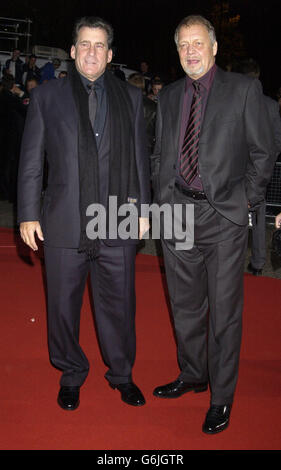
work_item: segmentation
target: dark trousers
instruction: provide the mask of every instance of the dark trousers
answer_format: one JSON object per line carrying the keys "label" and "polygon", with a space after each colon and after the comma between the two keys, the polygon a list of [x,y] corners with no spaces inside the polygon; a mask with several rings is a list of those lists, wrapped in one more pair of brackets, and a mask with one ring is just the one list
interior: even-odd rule
{"label": "dark trousers", "polygon": [[252,217],[252,239],[251,256],[250,261],[252,265],[255,269],[261,269],[264,267],[266,260],[266,203],[267,202],[263,201],[253,214]]}
{"label": "dark trousers", "polygon": [[248,227],[235,225],[215,211],[206,200],[194,200],[181,194],[176,189],[174,202],[178,204],[194,204],[195,235],[194,246],[189,250],[176,250],[174,240],[162,240],[165,265],[169,294],[173,316],[178,349],[178,359],[181,372],[179,378],[188,382],[204,382],[209,380],[211,391],[211,403],[219,405],[232,403],[237,379],[241,338],[243,299],[243,275],[247,244],[247,237]]}
{"label": "dark trousers", "polygon": [[96,322],[99,342],[104,362],[109,367],[105,376],[111,383],[126,383],[131,381],[131,373],[135,358],[136,341],[135,336],[135,262],[136,246],[116,247],[110,247],[101,242],[99,256],[90,262],[84,254],[78,253],[77,249],[56,248],[44,246],[48,299],[48,339],[50,359],[53,365],[63,371],[60,383],[63,386],[81,386],[87,377],[89,368],[89,362],[79,343],[80,314],[86,282],[89,272],[94,304]]}

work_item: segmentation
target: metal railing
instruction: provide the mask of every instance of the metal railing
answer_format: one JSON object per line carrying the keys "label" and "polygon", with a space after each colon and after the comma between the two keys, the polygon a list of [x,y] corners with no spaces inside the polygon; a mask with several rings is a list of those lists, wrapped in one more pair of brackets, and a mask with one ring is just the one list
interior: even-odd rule
{"label": "metal railing", "polygon": [[266,196],[266,219],[270,222],[274,222],[275,215],[281,212],[281,161],[277,161],[275,164],[271,179],[267,187]]}

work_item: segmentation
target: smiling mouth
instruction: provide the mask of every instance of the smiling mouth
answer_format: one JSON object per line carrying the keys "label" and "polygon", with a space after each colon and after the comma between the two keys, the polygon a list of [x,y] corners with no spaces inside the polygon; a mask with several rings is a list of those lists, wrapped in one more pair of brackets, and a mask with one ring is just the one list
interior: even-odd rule
{"label": "smiling mouth", "polygon": [[201,61],[198,59],[187,59],[187,64],[190,65],[195,65],[199,63]]}
{"label": "smiling mouth", "polygon": [[96,65],[97,63],[91,60],[85,60],[85,63],[88,65]]}

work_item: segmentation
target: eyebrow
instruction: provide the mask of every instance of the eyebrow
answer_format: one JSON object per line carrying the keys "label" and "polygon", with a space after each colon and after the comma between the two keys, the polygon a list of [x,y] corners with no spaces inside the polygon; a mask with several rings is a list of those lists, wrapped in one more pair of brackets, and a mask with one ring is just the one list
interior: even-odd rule
{"label": "eyebrow", "polygon": [[[91,40],[83,39],[81,40],[79,40],[78,43],[91,43]],[[105,45],[105,43],[101,41],[96,41],[98,42],[94,42],[94,45]]]}
{"label": "eyebrow", "polygon": [[186,39],[183,39],[178,42],[178,44],[183,44],[191,42],[191,43],[196,41],[200,41],[203,42],[204,40],[203,38],[197,37],[195,38],[190,41]]}

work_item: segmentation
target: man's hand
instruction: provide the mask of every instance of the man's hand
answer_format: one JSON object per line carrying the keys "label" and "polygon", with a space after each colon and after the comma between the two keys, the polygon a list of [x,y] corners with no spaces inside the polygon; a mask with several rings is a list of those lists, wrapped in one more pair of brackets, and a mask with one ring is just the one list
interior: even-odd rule
{"label": "man's hand", "polygon": [[148,231],[150,227],[149,222],[149,218],[140,217],[139,220],[139,239],[141,240],[146,232]]}
{"label": "man's hand", "polygon": [[278,230],[279,229],[281,228],[281,213],[280,213],[276,216],[275,221],[275,226]]}
{"label": "man's hand", "polygon": [[27,222],[22,222],[20,225],[20,232],[22,240],[34,251],[38,251],[38,247],[35,240],[35,233],[42,242],[44,240],[43,235],[39,221],[29,221]]}
{"label": "man's hand", "polygon": [[12,89],[11,90],[12,93],[20,97],[20,98],[24,95],[24,91],[20,89],[17,85],[14,84]]}

